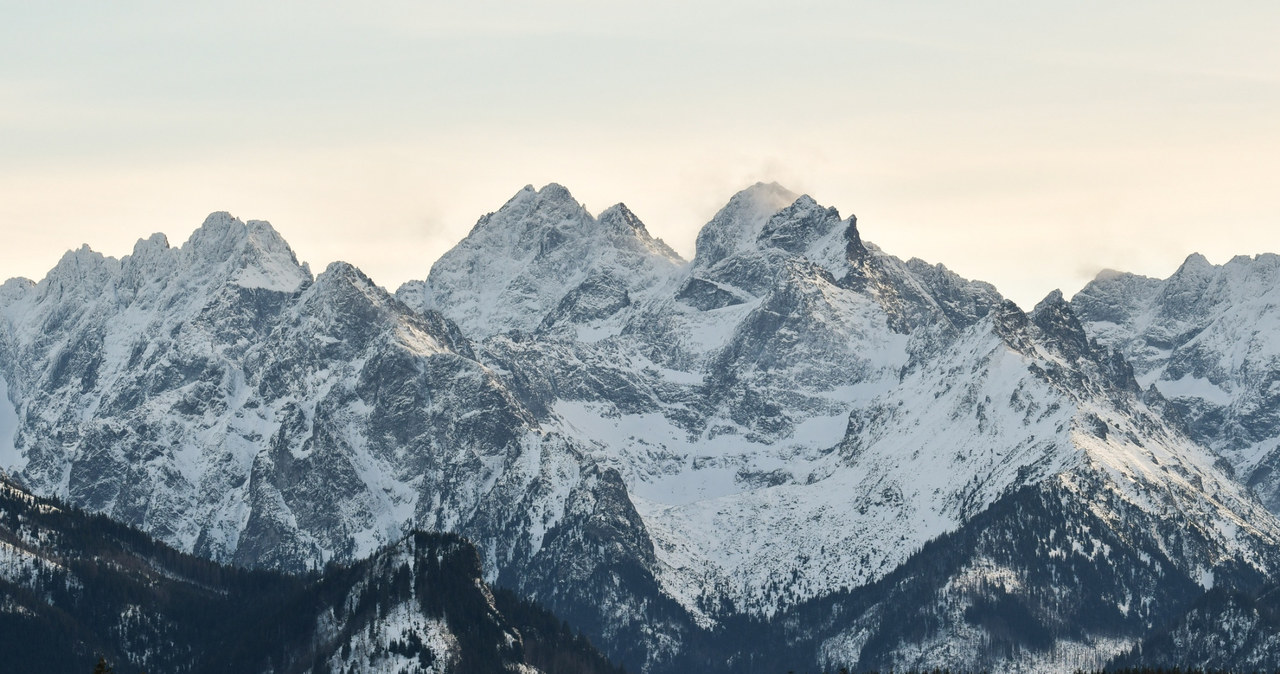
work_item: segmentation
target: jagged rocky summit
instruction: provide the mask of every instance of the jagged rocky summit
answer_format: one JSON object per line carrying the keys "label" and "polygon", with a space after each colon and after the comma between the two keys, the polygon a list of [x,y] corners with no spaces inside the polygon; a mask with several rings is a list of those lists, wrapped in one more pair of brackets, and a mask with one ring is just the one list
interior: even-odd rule
{"label": "jagged rocky summit", "polygon": [[1213,265],[1200,254],[1191,255],[1171,277],[1161,280],[1119,272],[1103,272],[1071,300],[1091,336],[1125,354],[1142,386],[1157,390],[1194,439],[1224,456],[1241,480],[1253,488],[1272,512],[1280,513],[1280,260],[1280,255],[1237,256],[1223,265]]}
{"label": "jagged rocky summit", "polygon": [[1026,313],[992,288],[916,259],[900,260],[861,238],[856,220],[776,185],[758,184],[734,196],[699,233],[694,260],[683,261],[622,204],[592,216],[560,185],[523,189],[437,262],[426,277],[389,294],[348,264],[336,263],[314,278],[267,225],[216,214],[179,249],[153,237],[121,260],[74,251],[40,282],[11,281],[0,288],[0,382],[13,406],[0,411],[13,439],[0,458],[26,485],[142,527],[175,546],[218,560],[296,570],[367,556],[414,526],[462,534],[481,550],[485,578],[546,604],[630,668],[651,671],[722,670],[784,654],[797,666],[1071,669],[1104,664],[1186,609],[1207,589],[1275,575],[1280,524],[1167,393],[1146,387],[1147,370],[1121,341],[1100,338],[1093,315],[1055,293]]}

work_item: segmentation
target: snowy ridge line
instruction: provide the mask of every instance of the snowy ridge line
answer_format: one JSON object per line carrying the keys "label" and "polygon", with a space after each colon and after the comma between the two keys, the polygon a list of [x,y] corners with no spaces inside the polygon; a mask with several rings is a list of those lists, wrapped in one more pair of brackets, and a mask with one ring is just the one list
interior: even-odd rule
{"label": "snowy ridge line", "polygon": [[1280,255],[1236,256],[1223,265],[1213,265],[1201,255],[1191,255],[1171,277],[1161,280],[1112,271],[1102,273],[1071,300],[1092,336],[1124,353],[1144,386],[1153,387],[1170,403],[1172,411],[1185,421],[1193,438],[1224,456],[1245,483],[1253,486],[1272,513],[1280,512],[1280,415],[1280,386],[1276,382],[1280,372],[1280,311]]}

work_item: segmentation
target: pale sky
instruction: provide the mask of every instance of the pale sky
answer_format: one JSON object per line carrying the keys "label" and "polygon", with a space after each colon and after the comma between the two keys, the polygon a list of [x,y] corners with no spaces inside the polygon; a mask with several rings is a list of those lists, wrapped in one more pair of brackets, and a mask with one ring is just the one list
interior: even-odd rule
{"label": "pale sky", "polygon": [[1103,267],[1166,277],[1192,251],[1220,263],[1236,255],[1280,250],[1280,2],[703,2],[575,0],[544,2],[218,2],[23,2],[0,0],[0,276],[42,277],[64,251],[84,243],[109,255],[127,255],[136,240],[159,230],[179,245],[211,210],[270,221],[317,272],[334,259],[348,260],[390,289],[426,274],[434,260],[525,184],[563,183],[594,213],[622,200],[675,249],[690,257],[697,229],[736,191],[758,180],[774,181],[859,217],[862,234],[892,254],[943,263],[966,277],[987,280],[1027,309],[1055,287],[1070,295]]}

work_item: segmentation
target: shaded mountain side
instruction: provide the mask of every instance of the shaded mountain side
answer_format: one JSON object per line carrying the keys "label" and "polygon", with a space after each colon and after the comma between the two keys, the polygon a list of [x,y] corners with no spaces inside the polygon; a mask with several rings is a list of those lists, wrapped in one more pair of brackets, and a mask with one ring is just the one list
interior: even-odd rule
{"label": "shaded mountain side", "polygon": [[1241,588],[1229,585],[1213,588],[1189,607],[1187,611],[1155,631],[1126,653],[1112,661],[1110,669],[1141,665],[1192,670],[1243,672],[1264,671],[1280,671],[1280,587],[1271,584],[1263,587]]}
{"label": "shaded mountain side", "polygon": [[492,592],[483,581],[476,549],[457,535],[414,533],[361,562],[300,576],[225,566],[176,551],[136,530],[52,500],[36,498],[5,481],[0,484],[0,647],[7,671],[86,671],[101,655],[120,672],[136,669],[164,672],[385,672],[414,671],[487,673],[525,667],[544,672],[620,672],[562,620],[507,591]]}
{"label": "shaded mountain side", "polygon": [[[1146,640],[1159,639],[1165,626],[1205,599],[1204,573],[1180,568],[1166,551],[1198,535],[1172,523],[1153,520],[1131,510],[1115,514],[1133,518],[1124,524],[1098,514],[1117,504],[1104,495],[1084,500],[1065,484],[1052,482],[1011,492],[958,529],[929,542],[881,580],[800,604],[768,620],[744,618],[725,621],[719,629],[696,634],[676,669],[686,671],[837,671],[927,671],[939,666],[958,671],[1040,672],[1101,669],[1111,658]],[[1256,569],[1229,563],[1206,570],[1217,593],[1233,588],[1255,590],[1265,577]],[[1232,638],[1229,629],[1208,619],[1197,624],[1197,635],[1205,645]],[[1169,666],[1205,663],[1173,659],[1141,657],[1120,663]]]}

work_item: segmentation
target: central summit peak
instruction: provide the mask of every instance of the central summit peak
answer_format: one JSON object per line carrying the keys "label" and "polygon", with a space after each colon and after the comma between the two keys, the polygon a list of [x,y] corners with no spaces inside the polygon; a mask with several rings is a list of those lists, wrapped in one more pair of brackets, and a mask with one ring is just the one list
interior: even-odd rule
{"label": "central summit peak", "polygon": [[523,224],[528,225],[540,222],[581,221],[590,220],[591,216],[564,186],[554,183],[550,183],[537,190],[531,185],[527,185],[511,198],[498,211],[480,219],[473,230],[473,235],[487,224]]}
{"label": "central summit peak", "polygon": [[801,196],[778,183],[773,181],[767,183],[759,181],[740,191],[731,198],[730,203],[748,201],[766,207],[772,207],[776,211],[792,203]]}
{"label": "central summit peak", "polygon": [[629,304],[632,297],[660,282],[684,262],[660,240],[652,238],[639,218],[622,204],[606,209],[598,218],[589,213],[562,184],[551,183],[539,189],[527,185],[498,210],[481,218],[463,241],[436,261],[425,281],[406,283],[396,295],[415,310],[437,309],[459,324],[467,335],[480,338],[511,330],[531,331],[541,326],[552,312],[577,302],[597,301],[592,314],[606,317],[601,306],[619,310]]}
{"label": "central summit peak", "polygon": [[701,230],[696,240],[695,265],[708,266],[740,249],[743,245],[753,245],[770,218],[797,201],[801,196],[774,182],[769,183],[759,182],[735,194],[729,201]]}

